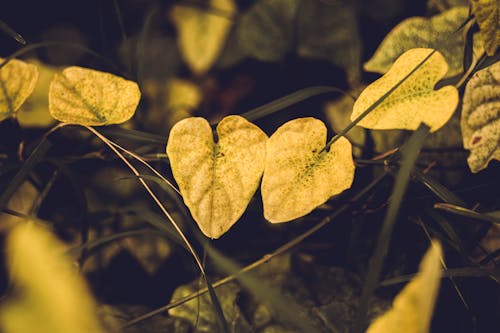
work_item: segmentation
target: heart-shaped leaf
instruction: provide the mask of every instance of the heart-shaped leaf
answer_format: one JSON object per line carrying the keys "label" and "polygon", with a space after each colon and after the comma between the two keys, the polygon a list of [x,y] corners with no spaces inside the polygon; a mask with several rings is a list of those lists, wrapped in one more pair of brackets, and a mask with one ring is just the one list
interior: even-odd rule
{"label": "heart-shaped leaf", "polygon": [[[26,100],[32,93],[36,85],[38,78],[38,70],[36,66],[17,59],[11,59],[7,64],[0,69],[0,121],[1,121],[10,116],[19,109]],[[0,63],[4,61],[4,59],[0,58]]]}
{"label": "heart-shaped leaf", "polygon": [[328,151],[325,150],[327,131],[325,124],[320,120],[308,117],[296,119],[288,122],[281,126],[268,140],[266,164],[261,188],[265,219],[274,223],[290,221],[305,215],[328,200],[332,196],[350,188],[354,177],[354,165],[352,157],[352,148],[350,142],[342,137],[333,144]]}
{"label": "heart-shaped leaf", "polygon": [[467,84],[463,99],[463,104],[461,118],[461,126],[464,148],[471,152],[467,160],[471,171],[475,173],[487,167],[488,163],[493,159],[500,161],[500,61],[475,73]]}
{"label": "heart-shaped leaf", "polygon": [[473,1],[470,1],[472,11],[480,28],[480,33],[484,42],[484,49],[489,56],[493,56],[500,45],[500,2],[497,0],[477,0]]}
{"label": "heart-shaped leaf", "polygon": [[464,6],[462,7],[455,7],[430,18],[418,17],[412,17],[404,20],[389,32],[379,46],[371,59],[363,65],[366,71],[375,72],[383,74],[387,72],[398,57],[406,51],[410,49],[420,47],[437,49],[443,54],[450,67],[445,76],[451,77],[461,73],[463,70],[463,59],[465,38],[463,34],[454,32],[466,20],[469,14],[469,8]]}
{"label": "heart-shaped leaf", "polygon": [[166,150],[169,158],[173,174],[185,202],[195,220],[204,234],[211,238],[219,238],[240,218],[258,187],[264,168],[266,149],[267,135],[256,126],[240,116],[227,116],[219,123],[216,130],[218,141],[214,142],[212,130],[208,122],[204,118],[194,117],[185,119],[177,123],[171,130]]}
{"label": "heart-shaped leaf", "polygon": [[434,240],[431,246],[425,255],[421,262],[418,274],[414,277],[396,297],[394,301],[391,309],[371,323],[366,333],[397,333],[401,332],[412,333],[424,333],[429,332],[430,324],[435,303],[439,288],[441,276],[441,268],[442,252],[440,244]]}
{"label": "heart-shaped leaf", "polygon": [[140,99],[140,91],[136,83],[108,73],[85,68],[73,66],[63,70],[61,74],[55,74],[49,88],[49,111],[54,118],[62,122],[91,126],[97,126],[124,123],[133,116]]}
{"label": "heart-shaped leaf", "polygon": [[[389,93],[371,112],[358,123],[359,126],[372,129],[402,129],[415,130],[422,121],[430,127],[431,132],[438,130],[448,121],[456,109],[459,99],[458,90],[452,86],[446,86],[434,91],[434,86],[447,72],[448,66],[442,55],[437,51],[431,55],[432,49],[418,48],[407,51],[399,57],[389,71],[383,76],[368,86],[359,96],[354,105],[351,120],[355,119],[387,93]],[[397,88],[390,92],[401,80],[402,82]]]}
{"label": "heart-shaped leaf", "polygon": [[170,16],[178,31],[178,38],[179,48],[186,62],[193,72],[197,74],[203,74],[212,66],[225,43],[227,36],[232,25],[232,18],[236,11],[236,6],[233,0],[209,0],[208,4],[210,8],[199,8],[179,3],[173,7]]}
{"label": "heart-shaped leaf", "polygon": [[0,310],[0,329],[6,333],[32,332],[43,333],[85,333],[89,332],[104,333],[96,313],[97,307],[84,280],[79,276],[75,266],[64,254],[67,249],[48,231],[31,223],[23,222],[11,231],[7,240],[8,265],[10,276],[15,285],[16,291],[7,303],[6,301]]}

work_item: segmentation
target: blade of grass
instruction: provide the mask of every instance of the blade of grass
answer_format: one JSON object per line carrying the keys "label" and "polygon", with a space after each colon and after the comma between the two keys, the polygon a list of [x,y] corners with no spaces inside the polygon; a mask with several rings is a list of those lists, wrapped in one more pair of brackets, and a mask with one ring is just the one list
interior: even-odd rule
{"label": "blade of grass", "polygon": [[0,20],[0,30],[4,31],[4,32],[15,40],[19,43],[23,45],[26,45],[26,42],[24,38],[3,21]]}
{"label": "blade of grass", "polygon": [[149,133],[136,130],[122,128],[120,127],[108,127],[102,129],[102,133],[108,136],[114,136],[141,142],[149,143],[166,145],[168,139],[165,137]]}
{"label": "blade of grass", "polygon": [[410,177],[410,175],[424,142],[429,132],[429,127],[425,125],[421,124],[418,129],[414,132],[405,145],[401,150],[402,160],[400,168],[396,178],[387,212],[378,239],[375,251],[370,261],[370,265],[363,289],[354,323],[353,332],[361,332],[366,323],[369,304],[376,286],[378,283],[383,264],[388,251],[393,229],[398,215],[399,208],[402,202]]}
{"label": "blade of grass", "polygon": [[492,224],[500,224],[500,218],[495,216],[483,213],[479,213],[475,211],[456,205],[448,203],[437,203],[432,206],[436,209],[448,212],[453,214],[470,218],[491,223]]}
{"label": "blade of grass", "polygon": [[285,96],[275,100],[271,102],[241,114],[241,116],[249,120],[250,121],[254,121],[263,117],[270,115],[288,107],[311,97],[326,93],[330,93],[334,92],[341,93],[356,99],[341,89],[335,87],[325,86],[314,86],[312,87],[305,88]]}
{"label": "blade of grass", "polygon": [[464,201],[432,177],[429,175],[424,173],[416,167],[413,171],[412,175],[421,183],[431,191],[439,198],[444,201],[451,204],[462,206],[466,205]]}

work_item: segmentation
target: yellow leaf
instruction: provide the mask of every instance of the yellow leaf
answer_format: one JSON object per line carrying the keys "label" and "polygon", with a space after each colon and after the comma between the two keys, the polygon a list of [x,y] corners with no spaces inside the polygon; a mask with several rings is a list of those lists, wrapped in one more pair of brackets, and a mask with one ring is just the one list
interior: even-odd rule
{"label": "yellow leaf", "polygon": [[476,1],[471,1],[472,11],[480,28],[480,33],[484,42],[484,49],[489,56],[493,56],[500,45],[500,1],[496,0],[474,0]]}
{"label": "yellow leaf", "polygon": [[188,118],[181,121],[174,126],[170,133],[166,151],[170,160],[173,175],[178,185],[185,203],[204,234],[211,238],[219,238],[241,217],[257,188],[264,169],[267,137],[265,133],[242,117],[238,116],[227,116],[217,126],[218,143],[215,143],[210,125],[205,119],[197,117]]}
{"label": "yellow leaf", "polygon": [[463,6],[452,8],[430,18],[418,17],[412,17],[404,20],[389,32],[379,46],[371,59],[364,64],[364,69],[371,72],[386,73],[397,58],[406,51],[413,48],[430,48],[439,50],[443,55],[449,65],[449,69],[445,77],[451,77],[460,74],[463,70],[463,60],[465,37],[462,33],[455,32],[460,25],[468,18],[469,12],[468,7]]}
{"label": "yellow leaf", "polygon": [[326,201],[332,196],[340,193],[351,186],[354,176],[354,165],[352,157],[352,148],[350,142],[342,137],[333,144],[328,152],[324,150],[327,137],[327,130],[325,124],[320,120],[308,117],[295,119],[284,124],[270,137],[267,147],[267,155],[264,174],[261,189],[265,218],[273,223],[286,222],[304,216]]}
{"label": "yellow leaf", "polygon": [[47,231],[30,223],[25,223],[12,230],[8,237],[7,243],[8,265],[11,278],[15,285],[16,291],[15,296],[4,303],[0,309],[0,325],[3,333],[33,332],[42,333],[73,333],[104,332],[95,314],[96,306],[84,281],[78,274],[72,264],[64,255],[64,246],[52,235]]}
{"label": "yellow leaf", "polygon": [[[0,121],[4,120],[18,110],[21,106],[32,93],[38,79],[38,70],[36,66],[17,59],[13,59],[0,69]],[[0,57],[0,64],[5,60]]]}
{"label": "yellow leaf", "polygon": [[467,84],[463,99],[463,104],[461,118],[461,128],[464,148],[471,151],[467,161],[472,172],[476,173],[485,168],[492,159],[500,160],[500,61],[488,67],[476,72]]}
{"label": "yellow leaf", "polygon": [[431,246],[425,255],[421,262],[419,272],[405,287],[395,298],[392,308],[380,317],[371,323],[366,333],[425,333],[429,332],[430,323],[435,303],[439,288],[441,276],[441,267],[442,251],[439,242],[432,242]]}
{"label": "yellow leaf", "polygon": [[123,123],[133,116],[140,99],[140,92],[138,86],[135,82],[127,80],[109,73],[74,66],[66,68],[61,74],[56,74],[49,87],[49,111],[54,118],[63,122],[91,126],[97,126]]}
{"label": "yellow leaf", "polygon": [[17,118],[20,125],[27,128],[38,127],[47,127],[55,122],[54,118],[50,115],[48,107],[48,99],[49,85],[58,69],[55,67],[47,65],[35,59],[32,62],[37,66],[39,73],[39,78],[32,94],[20,108],[17,114]]}
{"label": "yellow leaf", "polygon": [[[402,129],[415,130],[422,121],[429,126],[432,133],[445,125],[456,109],[459,99],[458,90],[452,86],[446,86],[434,91],[434,86],[444,75],[447,71],[448,66],[440,52],[436,52],[429,58],[365,117],[357,125],[372,129]],[[355,119],[414,70],[432,51],[431,49],[418,48],[407,51],[399,57],[389,71],[382,77],[371,84],[361,93],[354,105],[351,121]]]}
{"label": "yellow leaf", "polygon": [[236,12],[236,6],[233,0],[210,0],[207,5],[211,8],[198,8],[194,6],[189,6],[181,4],[175,5],[170,12],[171,19],[178,31],[178,38],[179,48],[184,59],[192,71],[197,74],[202,74],[209,70],[212,65],[215,61],[225,43],[228,33],[233,23],[232,18]]}

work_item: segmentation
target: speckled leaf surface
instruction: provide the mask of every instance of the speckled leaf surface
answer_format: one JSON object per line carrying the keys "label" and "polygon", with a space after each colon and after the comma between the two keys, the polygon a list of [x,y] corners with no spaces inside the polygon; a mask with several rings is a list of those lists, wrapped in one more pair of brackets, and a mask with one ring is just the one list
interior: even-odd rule
{"label": "speckled leaf surface", "polygon": [[433,243],[421,261],[419,271],[416,275],[395,298],[392,308],[380,317],[373,321],[366,332],[369,333],[397,333],[401,332],[414,333],[428,333],[441,278],[441,270],[442,250],[438,241]]}
{"label": "speckled leaf surface", "polygon": [[233,0],[209,0],[207,5],[213,8],[213,10],[196,6],[185,5],[181,3],[173,6],[169,16],[177,29],[178,33],[178,44],[183,57],[190,69],[197,74],[203,74],[212,66],[224,45],[228,34],[233,22],[232,17],[236,12],[236,6]]}
{"label": "speckled leaf surface", "polygon": [[494,55],[497,49],[500,45],[500,1],[496,0],[473,0],[475,1],[470,1],[473,15],[474,15],[480,28],[480,33],[484,42],[484,48],[487,54],[490,56]]}
{"label": "speckled leaf surface", "polygon": [[413,48],[430,48],[439,50],[443,55],[449,65],[449,69],[445,76],[446,78],[460,74],[463,70],[463,58],[465,39],[463,33],[454,33],[457,28],[467,19],[469,10],[465,6],[452,8],[430,18],[420,17],[412,17],[404,20],[390,31],[383,40],[370,60],[364,64],[365,71],[375,72],[383,74],[389,70],[396,59],[405,52]]}
{"label": "speckled leaf surface", "polygon": [[[402,129],[415,130],[422,121],[429,126],[432,133],[445,125],[456,109],[459,99],[458,90],[453,86],[446,86],[434,91],[434,85],[446,74],[448,67],[446,62],[440,52],[436,52],[417,69],[362,120],[357,125],[372,129]],[[389,71],[383,76],[368,86],[360,95],[354,105],[351,120],[355,119],[407,76],[431,53],[432,49],[418,48],[407,51],[399,57]]]}
{"label": "speckled leaf surface", "polygon": [[204,118],[194,117],[185,119],[177,123],[171,130],[167,146],[167,153],[170,160],[172,171],[185,203],[204,234],[211,238],[219,238],[240,218],[258,187],[264,168],[266,149],[267,135],[256,126],[239,116],[227,116],[219,123],[216,130],[219,142],[214,142],[212,130],[208,122]]}
{"label": "speckled leaf surface", "polygon": [[327,137],[327,129],[323,122],[314,118],[299,118],[283,124],[268,140],[266,164],[261,189],[264,208],[264,215],[267,220],[274,223],[285,222],[304,216],[320,205],[326,202],[330,197],[350,188],[354,177],[354,165],[352,157],[352,147],[349,141],[342,137],[333,144],[328,152],[324,150]]}
{"label": "speckled leaf surface", "polygon": [[[26,100],[32,93],[36,85],[38,78],[38,70],[36,66],[17,59],[13,59],[0,69],[0,121],[1,121],[10,116],[19,109]],[[4,59],[0,58],[0,63],[4,61]]]}
{"label": "speckled leaf surface", "polygon": [[485,168],[492,159],[500,160],[500,61],[475,73],[467,84],[464,95],[461,119],[461,126],[464,148],[471,151],[467,161],[472,172],[476,173]]}
{"label": "speckled leaf surface", "polygon": [[61,74],[56,74],[49,87],[49,111],[54,118],[62,122],[91,126],[98,126],[123,123],[131,118],[134,114],[140,99],[140,91],[136,83],[108,73],[80,67],[74,66],[63,70]]}

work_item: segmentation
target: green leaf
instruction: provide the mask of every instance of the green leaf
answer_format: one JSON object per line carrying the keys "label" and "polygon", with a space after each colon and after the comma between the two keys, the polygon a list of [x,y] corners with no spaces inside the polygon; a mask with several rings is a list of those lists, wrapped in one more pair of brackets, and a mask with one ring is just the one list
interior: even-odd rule
{"label": "green leaf", "polygon": [[271,137],[268,142],[266,164],[261,188],[265,219],[274,223],[290,221],[305,215],[328,200],[332,196],[340,193],[351,186],[354,176],[354,165],[352,157],[352,148],[350,142],[342,137],[330,146],[329,152],[325,150],[327,131],[325,124],[316,118],[300,118],[288,122],[281,126]]}
{"label": "green leaf", "polygon": [[[32,93],[36,85],[38,78],[38,70],[36,66],[17,59],[11,59],[7,64],[0,68],[0,121],[4,120],[18,110],[26,100]],[[4,61],[4,59],[0,57],[0,63]]]}
{"label": "green leaf", "polygon": [[371,84],[363,91],[355,102],[351,119],[354,120],[400,82],[409,75],[410,76],[393,91],[364,118],[357,125],[372,129],[404,129],[415,130],[422,121],[429,126],[432,133],[445,125],[456,109],[459,99],[457,88],[450,86],[446,86],[434,91],[434,85],[446,74],[448,67],[446,61],[439,52],[432,53],[431,49],[418,48],[407,51],[399,57],[389,71],[382,77]]}
{"label": "green leaf", "polygon": [[429,332],[431,319],[439,288],[442,273],[441,270],[442,250],[440,245],[437,241],[432,243],[429,249],[422,260],[420,265],[419,272],[405,287],[395,298],[392,308],[374,321],[368,328],[367,333],[394,333],[398,332],[417,333],[424,333]]}
{"label": "green leaf", "polygon": [[500,160],[500,147],[499,143],[500,137],[500,61],[475,73],[468,83],[467,83],[463,99],[463,104],[461,118],[461,126],[464,148],[471,151],[467,161],[472,172],[476,173],[486,168],[491,159]]}
{"label": "green leaf", "polygon": [[346,70],[351,82],[358,81],[360,74],[361,50],[360,36],[357,25],[357,19],[353,4],[347,1],[339,0],[325,2],[316,0],[311,1],[301,1],[298,12],[297,19],[297,33],[298,47],[297,52],[299,56],[316,59],[325,59]]}
{"label": "green leaf", "polygon": [[211,238],[220,238],[240,218],[258,187],[264,168],[266,149],[267,135],[256,126],[239,116],[227,116],[217,125],[217,133],[218,141],[214,142],[212,130],[208,122],[202,118],[194,117],[185,119],[177,123],[171,130],[166,150],[169,157],[173,175],[178,185],[184,201],[201,230],[205,235]]}
{"label": "green leaf", "polygon": [[236,6],[233,0],[211,0],[207,2],[213,9],[201,8],[185,5],[181,2],[173,7],[170,13],[170,17],[178,31],[178,40],[179,48],[185,61],[193,72],[197,74],[203,74],[212,66],[224,45],[230,29],[232,25],[232,18],[236,11]]}
{"label": "green leaf", "polygon": [[476,1],[471,1],[472,11],[480,28],[480,34],[484,42],[484,49],[489,56],[493,56],[500,45],[500,2],[497,0],[474,0]]}
{"label": "green leaf", "polygon": [[277,61],[284,57],[291,49],[294,37],[293,24],[298,6],[300,0],[258,0],[253,6],[241,15],[239,23],[237,27],[237,33],[240,46],[248,56],[255,58],[262,61]]}
{"label": "green leaf", "polygon": [[86,68],[73,66],[67,68],[60,74],[56,74],[49,87],[49,111],[54,118],[62,122],[90,126],[98,126],[123,123],[131,118],[134,114],[140,99],[140,91],[136,83],[111,74]]}
{"label": "green leaf", "polygon": [[464,35],[459,33],[454,33],[457,28],[467,19],[469,14],[467,7],[455,7],[430,18],[418,17],[412,17],[404,20],[390,31],[379,46],[371,59],[363,65],[366,71],[375,72],[383,74],[387,72],[397,58],[405,52],[413,48],[429,48],[436,49],[442,53],[449,65],[449,69],[445,77],[451,77],[460,74],[463,70],[463,52],[465,41]]}

